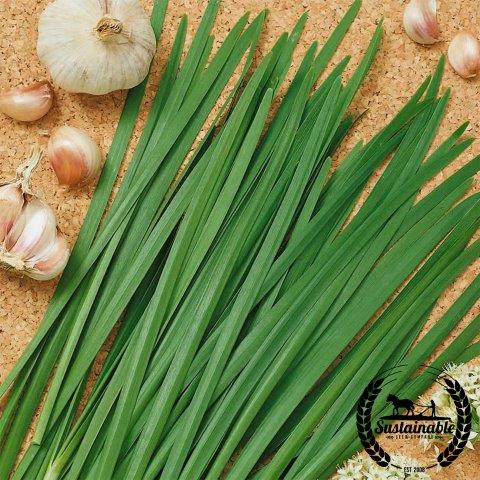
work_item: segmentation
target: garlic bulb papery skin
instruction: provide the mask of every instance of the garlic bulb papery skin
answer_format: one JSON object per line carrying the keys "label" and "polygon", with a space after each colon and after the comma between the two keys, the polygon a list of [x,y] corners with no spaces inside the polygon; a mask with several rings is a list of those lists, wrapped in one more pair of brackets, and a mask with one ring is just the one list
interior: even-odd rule
{"label": "garlic bulb papery skin", "polygon": [[15,120],[25,122],[30,122],[38,120],[47,114],[51,108],[53,104],[54,93],[51,84],[47,81],[37,82],[25,87],[20,87],[0,94],[0,111]]}
{"label": "garlic bulb papery skin", "polygon": [[3,243],[3,251],[0,251],[0,263],[32,278],[43,281],[52,279],[59,275],[65,267],[69,257],[70,252],[65,238],[57,228],[55,215],[49,206],[37,198],[27,199],[21,214],[17,219]]}
{"label": "garlic bulb papery skin", "polygon": [[480,43],[475,36],[467,32],[461,32],[454,37],[449,46],[448,53],[448,58],[451,65],[455,72],[463,78],[472,78],[477,76],[480,71]]}
{"label": "garlic bulb papery skin", "polygon": [[49,280],[59,275],[65,267],[69,257],[70,251],[67,243],[64,237],[57,227],[56,217],[52,209],[44,202],[31,193],[28,183],[31,174],[36,167],[42,155],[39,150],[34,150],[30,159],[17,169],[17,176],[15,180],[0,187],[0,224],[3,234],[0,238],[0,265],[8,270],[12,270],[38,280]]}
{"label": "garlic bulb papery skin", "polygon": [[403,22],[405,30],[408,36],[417,43],[425,45],[430,45],[439,41],[440,37],[440,32],[436,16],[437,10],[437,0],[411,0],[405,8],[404,13]]}
{"label": "garlic bulb papery skin", "polygon": [[97,176],[100,170],[102,161],[102,153],[97,143],[84,131],[74,127],[64,126],[57,129],[50,138],[48,146],[48,157],[58,179],[60,185],[71,187],[83,185]]}
{"label": "garlic bulb papery skin", "polygon": [[8,184],[0,186],[0,242],[2,242],[12,227],[16,218],[20,215],[24,203],[23,192],[19,186],[11,184]]}
{"label": "garlic bulb papery skin", "polygon": [[68,244],[64,236],[61,232],[58,231],[55,239],[48,250],[44,251],[42,254],[27,261],[25,265],[28,272],[27,275],[31,278],[42,281],[45,281],[53,279],[62,273],[66,266],[69,258],[70,252]]}
{"label": "garlic bulb papery skin", "polygon": [[129,89],[141,83],[147,75],[156,49],[156,38],[148,17],[138,0],[55,0],[46,7],[39,20],[37,51],[40,58],[47,67],[55,83],[69,92],[99,95],[108,93],[116,90]]}
{"label": "garlic bulb papery skin", "polygon": [[4,241],[5,248],[9,253],[23,261],[25,261],[42,254],[51,247],[56,237],[56,219],[54,213],[50,207],[40,200],[35,197],[26,202],[22,211],[9,232]]}

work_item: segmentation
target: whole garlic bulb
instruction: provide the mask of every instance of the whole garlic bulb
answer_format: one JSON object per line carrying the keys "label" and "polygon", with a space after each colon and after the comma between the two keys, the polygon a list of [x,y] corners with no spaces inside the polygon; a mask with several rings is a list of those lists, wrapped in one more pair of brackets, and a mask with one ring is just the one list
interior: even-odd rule
{"label": "whole garlic bulb", "polygon": [[70,252],[67,242],[57,226],[55,214],[49,206],[30,192],[28,184],[30,176],[42,156],[39,150],[34,150],[30,159],[17,170],[17,177],[14,181],[0,186],[0,266],[39,280],[51,280],[60,274],[67,264]]}
{"label": "whole garlic bulb", "polygon": [[71,187],[85,184],[98,175],[101,167],[102,155],[99,147],[87,133],[80,129],[69,126],[63,126],[55,130],[49,141],[48,148],[48,154],[50,162],[61,185],[69,186]]}
{"label": "whole garlic bulb", "polygon": [[149,19],[138,0],[55,0],[46,7],[39,20],[37,49],[39,57],[49,70],[54,82],[69,92],[99,95],[118,90],[131,88],[141,83],[147,75],[156,49],[156,38]]}

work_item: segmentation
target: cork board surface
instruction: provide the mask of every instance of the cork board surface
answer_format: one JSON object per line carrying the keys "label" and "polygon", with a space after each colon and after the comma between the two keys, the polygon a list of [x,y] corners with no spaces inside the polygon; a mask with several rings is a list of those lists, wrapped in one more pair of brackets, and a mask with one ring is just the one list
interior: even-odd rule
{"label": "cork board surface", "polygon": [[[347,75],[351,72],[365,50],[376,23],[384,15],[386,31],[377,61],[352,106],[353,111],[366,113],[347,139],[336,160],[360,139],[367,139],[390,119],[426,76],[433,71],[440,54],[446,52],[449,40],[459,29],[466,29],[480,36],[480,13],[477,0],[441,0],[439,14],[443,42],[428,48],[415,45],[403,32],[401,21],[405,0],[364,0],[360,14],[335,57],[334,63],[347,54],[353,55]],[[65,124],[83,128],[98,140],[104,152],[108,151],[125,96],[124,92],[118,92],[99,98],[83,95],[68,94],[55,87],[55,107],[41,120],[32,124],[20,124],[0,115],[0,182],[11,178],[18,163],[23,160],[34,142],[44,147],[53,128]],[[290,29],[303,11],[310,11],[310,17],[294,59],[296,66],[311,41],[318,40],[322,44],[350,4],[350,0],[224,0],[215,29],[217,38],[223,38],[237,18],[247,10],[255,13],[266,7],[270,10],[258,54],[264,53],[282,31]],[[0,381],[4,379],[36,331],[57,282],[39,283],[0,271]],[[7,89],[49,77],[36,56],[36,20],[49,0],[3,0],[0,4],[0,89]],[[48,162],[44,161],[33,178],[33,186],[55,210],[62,230],[73,245],[91,198],[93,186],[71,191],[59,188]],[[443,84],[454,89],[446,117],[438,136],[437,143],[465,120],[470,120],[469,134],[479,137],[480,133],[480,81],[466,81],[456,76],[448,66]],[[165,59],[164,52],[170,48],[180,15],[187,12],[190,21],[188,41],[201,16],[206,1],[186,0],[170,0],[165,29],[146,99],[132,145],[138,137]],[[430,472],[433,479],[478,479],[480,447],[474,452],[467,452],[451,467],[440,473]],[[480,271],[480,262],[476,261],[442,297],[428,323],[430,327]],[[480,151],[480,142],[476,141],[472,148],[425,188],[425,193]],[[417,444],[406,444],[402,451],[413,456],[418,453]],[[468,323],[480,310],[478,303],[464,320],[460,328]],[[476,178],[472,191],[480,191],[480,178]],[[150,11],[153,0],[143,0],[143,4]]]}

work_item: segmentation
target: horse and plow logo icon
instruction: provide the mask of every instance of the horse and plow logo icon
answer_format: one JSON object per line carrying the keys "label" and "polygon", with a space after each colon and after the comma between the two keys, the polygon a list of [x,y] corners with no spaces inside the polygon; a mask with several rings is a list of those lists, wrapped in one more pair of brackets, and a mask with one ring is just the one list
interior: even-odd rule
{"label": "horse and plow logo icon", "polygon": [[[390,393],[387,398],[387,402],[393,406],[393,415],[381,417],[382,419],[389,420],[425,420],[447,421],[451,422],[450,417],[440,417],[436,416],[436,405],[433,399],[431,401],[429,405],[419,405],[408,399],[401,399]],[[418,413],[415,412],[416,407],[423,409]],[[402,409],[407,412],[402,415],[400,412]],[[430,415],[425,415],[427,411]]]}

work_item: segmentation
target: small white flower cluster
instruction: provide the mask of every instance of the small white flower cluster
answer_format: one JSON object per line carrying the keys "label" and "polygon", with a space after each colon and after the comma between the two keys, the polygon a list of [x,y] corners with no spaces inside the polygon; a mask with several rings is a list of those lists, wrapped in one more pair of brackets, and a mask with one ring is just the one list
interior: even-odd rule
{"label": "small white flower cluster", "polygon": [[402,480],[406,479],[411,480],[431,480],[431,477],[425,473],[420,472],[404,473],[403,467],[420,467],[420,464],[415,460],[399,454],[392,454],[392,464],[398,465],[401,469],[394,467],[383,468],[378,465],[370,458],[357,455],[346,461],[342,467],[337,470],[336,480]]}
{"label": "small white flower cluster", "polygon": [[[464,364],[454,365],[456,364],[449,364],[444,368],[445,373],[440,375],[440,379],[445,375],[452,377],[458,381],[466,393],[471,405],[473,417],[472,429],[467,447],[473,449],[474,443],[480,440],[479,431],[480,433],[480,366],[471,366]],[[431,397],[437,407],[437,415],[449,417],[455,423],[457,418],[455,405],[447,392],[443,389],[439,387]],[[440,442],[426,439],[419,441],[426,451],[433,447],[435,443],[441,444],[444,442]]]}

